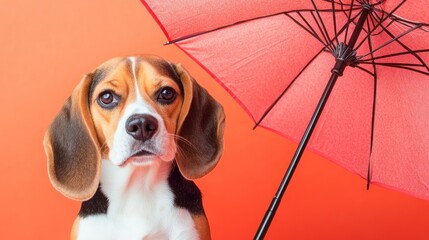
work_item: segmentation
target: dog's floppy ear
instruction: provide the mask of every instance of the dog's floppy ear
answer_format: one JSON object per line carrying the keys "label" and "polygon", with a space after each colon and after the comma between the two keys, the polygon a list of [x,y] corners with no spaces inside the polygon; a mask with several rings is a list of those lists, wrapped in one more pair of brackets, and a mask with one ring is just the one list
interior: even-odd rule
{"label": "dog's floppy ear", "polygon": [[92,80],[92,74],[87,74],[76,87],[71,96],[65,103],[60,111],[46,132],[43,142],[48,162],[48,172],[52,185],[61,193],[70,198],[77,200],[87,200],[91,198],[95,192],[99,184],[100,170],[100,156],[99,145],[90,112],[88,95]]}
{"label": "dog's floppy ear", "polygon": [[198,84],[180,64],[174,66],[183,86],[183,102],[180,114],[178,120],[177,133],[183,140],[178,140],[177,144],[179,148],[178,153],[176,157],[176,161],[181,172],[185,178],[192,179],[202,177],[214,168],[219,160],[223,151],[223,137],[225,118],[223,107]]}

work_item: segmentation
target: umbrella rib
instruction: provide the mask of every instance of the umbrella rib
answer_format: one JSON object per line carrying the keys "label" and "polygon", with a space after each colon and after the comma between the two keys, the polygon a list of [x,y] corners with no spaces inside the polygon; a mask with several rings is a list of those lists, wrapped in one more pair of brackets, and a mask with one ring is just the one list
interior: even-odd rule
{"label": "umbrella rib", "polygon": [[[374,18],[369,18],[373,26],[373,32],[381,25],[381,21],[377,22],[378,23],[377,26],[374,22]],[[380,30],[378,32],[370,34],[373,36],[376,36],[381,34],[382,32],[383,34],[383,29],[380,28]],[[383,12],[382,11],[380,19],[385,19],[385,13]],[[374,13],[372,14],[376,14],[378,13]]]}
{"label": "umbrella rib", "polygon": [[[426,67],[422,64],[410,63],[403,63],[387,62],[380,62],[375,64],[378,64],[376,65],[391,66],[393,67],[398,66],[415,67]],[[373,62],[361,62],[359,63],[366,64],[370,64]],[[371,59],[370,61],[372,61]]]}
{"label": "umbrella rib", "polygon": [[[390,22],[385,26],[387,28],[392,25],[395,21],[393,18],[390,18]],[[411,25],[406,26],[409,27],[411,27]]]}
{"label": "umbrella rib", "polygon": [[383,12],[383,13],[388,15],[389,17],[391,16],[395,16],[394,13],[395,12],[408,0],[402,0],[396,7],[389,12],[387,12],[383,10],[378,8],[374,8],[375,11]]}
{"label": "umbrella rib", "polygon": [[[398,36],[388,34],[393,38],[372,51],[373,52],[375,52],[389,44],[395,41],[403,36],[420,27],[422,27],[421,26],[417,24],[412,27]],[[378,15],[375,15],[375,16],[371,14],[369,16],[372,22],[373,21],[379,22],[379,24],[378,24],[382,29],[382,33],[383,31],[387,33],[388,31],[386,27],[382,25],[383,22],[389,18],[389,16],[393,16],[393,14],[399,7],[400,6],[397,7],[389,13],[387,15],[385,19],[380,18]],[[360,57],[366,57],[364,56],[370,55],[371,52],[370,52]],[[379,19],[374,19],[374,17],[376,17]],[[405,0],[401,3],[402,4]]]}
{"label": "umbrella rib", "polygon": [[397,36],[396,36],[392,34],[385,28],[381,25],[381,26],[386,33],[392,37],[392,39],[386,42],[378,47],[372,51],[364,55],[360,56],[360,58],[365,57],[369,55],[378,51],[388,45],[396,41],[397,42],[399,43],[405,48],[409,51],[412,52],[412,50],[407,47],[400,42],[399,39],[404,36],[417,29],[421,26],[418,26],[418,25],[404,32]]}
{"label": "umbrella rib", "polygon": [[[401,17],[394,14],[392,14],[403,5],[406,1],[407,0],[403,0],[389,13],[380,9],[375,8],[376,11],[383,12],[384,14],[388,14],[388,15],[392,20],[393,22],[397,22],[402,24],[410,28],[415,25],[429,26],[429,23],[417,22],[405,19]],[[422,28],[423,31],[429,32],[429,30]],[[389,23],[388,26],[390,25]]]}
{"label": "umbrella rib", "polygon": [[[351,5],[349,11],[349,15],[347,16],[348,18],[347,22],[350,23],[351,23],[351,19],[352,11],[354,4],[354,0],[352,0],[351,3]],[[347,25],[349,26],[347,26],[344,38],[344,42],[343,40],[344,43],[347,42],[348,31],[349,29],[350,24]],[[346,13],[345,10],[344,13]]]}
{"label": "umbrella rib", "polygon": [[257,122],[253,128],[254,129],[260,125],[260,124],[274,107],[280,100],[288,90],[298,78],[307,68],[325,49],[325,47],[323,47],[311,60],[307,62],[307,63],[303,68],[297,75],[288,85],[283,91],[277,98],[268,108]]}
{"label": "umbrella rib", "polygon": [[301,14],[302,13],[298,12],[297,13],[306,24],[309,27],[307,28],[297,20],[290,15],[289,13],[285,13],[285,15],[292,19],[292,20],[302,28],[309,33],[314,37],[321,43],[326,47],[328,47],[326,43],[319,37],[315,31],[308,22]]}
{"label": "umbrella rib", "polygon": [[[195,37],[213,32],[230,27],[241,24],[247,22],[256,20],[266,18],[277,16],[282,14],[298,12],[312,12],[315,10],[313,9],[299,9],[301,10],[285,11],[276,13],[257,17],[244,20],[229,24],[212,29],[202,31],[176,38],[171,40],[164,43],[164,45],[170,45],[176,43]],[[319,12],[330,12],[333,10],[331,9],[319,9]],[[352,8],[349,10],[355,10],[359,8],[357,8]]]}
{"label": "umbrella rib", "polygon": [[[374,79],[373,98],[372,110],[371,127],[371,134],[370,151],[370,155],[368,159],[367,180],[367,190],[369,189],[371,182],[372,175],[371,168],[371,159],[373,147],[374,139],[375,120],[376,108],[377,88],[378,77],[377,72],[377,68],[374,60],[372,60],[373,74]],[[368,46],[371,52],[373,48],[370,34],[368,34]],[[369,30],[370,25],[369,21],[367,21],[368,28]],[[371,53],[371,56],[373,56],[373,53]]]}
{"label": "umbrella rib", "polygon": [[[411,52],[407,51],[403,52],[395,53],[391,54],[383,55],[375,57],[368,59],[361,59],[357,62],[364,62],[369,61],[373,59],[374,60],[386,58],[398,56],[403,55],[412,54]],[[418,50],[415,50],[412,52],[416,53],[429,52],[429,49],[422,49]]]}
{"label": "umbrella rib", "polygon": [[240,21],[222,26],[212,29],[195,33],[191,34],[181,37],[171,40],[165,43],[164,44],[164,45],[168,45],[182,41],[183,41],[190,38],[196,37],[202,35],[220,30],[226,28],[236,25],[251,21],[266,18],[280,15],[286,13],[284,12],[280,12],[278,13],[277,13],[261,16],[253,18]]}
{"label": "umbrella rib", "polygon": [[[317,7],[314,1],[315,0],[311,0],[312,4],[317,15],[319,20],[316,20],[315,16],[314,15],[312,11],[311,13],[312,15],[324,38],[326,42],[329,46],[331,50],[334,50],[335,46],[333,46],[333,43],[328,39],[331,39],[325,25],[323,20],[321,17]],[[321,26],[320,28],[319,22],[320,21]],[[333,8],[332,11],[334,11]]]}
{"label": "umbrella rib", "polygon": [[370,71],[364,68],[359,66],[358,64],[356,67],[357,68],[369,74],[369,75],[374,76],[374,75],[375,74]]}
{"label": "umbrella rib", "polygon": [[329,48],[329,50],[333,51],[333,49],[331,45],[329,44],[328,40],[323,32],[323,31],[320,26],[320,25],[317,20],[316,17],[315,17],[313,12],[310,12],[310,13],[313,18],[313,19],[317,26],[322,36],[325,41],[323,43],[325,46]]}
{"label": "umbrella rib", "polygon": [[[377,62],[374,64],[378,65],[385,66],[389,67],[398,68],[404,69],[412,71],[426,75],[428,75],[429,77],[429,72],[427,72],[417,69],[409,67],[402,65],[398,65],[394,66],[390,64],[378,63]],[[365,63],[361,63],[364,64],[369,64],[371,63],[363,62]]]}
{"label": "umbrella rib", "polygon": [[[308,27],[306,27],[296,19],[288,13],[283,13],[290,18],[297,24],[314,37],[327,48],[332,52],[333,50],[318,36],[316,32],[311,26],[305,17],[302,16],[301,12],[297,11],[298,12],[293,12],[295,13],[298,15],[299,15],[302,20],[307,26]],[[346,26],[352,21],[357,18],[359,14],[349,20],[340,31],[341,32],[337,33],[334,37],[338,38],[339,35],[344,31]],[[332,42],[332,39],[331,41],[328,42]]]}
{"label": "umbrella rib", "polygon": [[331,1],[332,5],[332,9],[333,9],[332,13],[333,17],[333,23],[335,38],[336,44],[339,45],[338,36],[337,28],[336,19],[336,13],[335,2],[333,1]]}
{"label": "umbrella rib", "polygon": [[374,52],[387,45],[395,41],[401,45],[404,49],[410,52],[410,54],[414,56],[418,61],[422,63],[422,64],[427,70],[429,73],[429,68],[428,66],[419,55],[412,50],[398,39],[413,31],[421,27],[422,25],[423,24],[419,24],[408,30],[397,36],[396,36],[393,34],[387,29],[382,25],[381,26],[383,29],[392,39],[379,47],[375,50],[372,52]]}
{"label": "umbrella rib", "polygon": [[[396,15],[393,15],[392,17],[391,15],[392,21],[395,21],[407,27],[410,27],[414,25],[421,25],[427,27],[429,26],[429,24],[428,23],[418,22],[414,22],[400,17]],[[421,28],[423,31],[428,32],[429,32],[429,30],[425,28]]]}
{"label": "umbrella rib", "polygon": [[[368,26],[368,31],[366,35],[357,46],[355,49],[356,50],[358,50],[366,41],[369,37],[371,35],[372,35],[375,30],[380,27],[380,26],[387,18],[388,17],[384,18],[383,19],[384,13],[383,11],[383,16],[381,18],[382,20],[377,22],[377,24],[374,23],[374,19],[370,17],[371,23],[373,24],[373,28],[370,28],[369,23]],[[381,33],[382,31],[381,29],[380,32],[373,35],[377,35]],[[373,12],[372,14],[374,14]],[[367,22],[369,22],[368,20]]]}
{"label": "umbrella rib", "polygon": [[[357,46],[355,50],[359,49],[361,46],[366,40],[376,29],[380,27],[383,28],[382,24],[388,19],[390,18],[388,17],[395,16],[392,14],[398,10],[403,3],[405,3],[405,0],[402,1],[402,2],[391,11],[389,13],[384,11],[379,11],[383,14],[382,15],[380,18],[376,13],[370,14],[370,19],[373,24],[374,27],[371,31],[370,28],[369,24],[368,26],[368,30],[367,34],[363,39]],[[377,35],[382,33],[383,31],[383,29],[381,29],[379,33],[373,35]],[[373,14],[376,16],[378,17],[378,21],[373,18],[374,17]],[[377,22],[377,25],[374,24],[374,21]],[[393,23],[390,23],[386,26],[389,26]]]}
{"label": "umbrella rib", "polygon": [[[310,60],[298,74],[291,82],[283,91],[277,98],[268,108],[257,122],[253,128],[254,130],[257,126],[261,125],[260,124],[274,107],[287,91],[290,87],[296,80],[304,71],[315,59],[320,53],[326,50],[326,46],[325,46]],[[352,18],[342,27],[338,33],[338,35],[347,30],[347,25],[352,21],[359,15],[357,15]],[[368,72],[368,73],[372,75],[372,73]],[[300,25],[302,24],[296,23]],[[356,67],[360,68],[359,66]],[[367,70],[362,69],[365,71]]]}
{"label": "umbrella rib", "polygon": [[[386,19],[379,21],[380,24],[386,20],[387,20],[387,18],[391,18],[392,21],[385,26],[388,27],[392,24],[394,20],[393,17],[395,17],[394,12],[395,12],[407,1],[405,0],[404,0],[396,6],[392,11],[388,12],[385,11],[381,9],[375,8],[374,9],[375,12],[381,12],[382,14],[382,18],[378,17],[379,19],[383,19],[383,15],[384,17],[386,15]],[[384,31],[383,30],[379,30],[381,31],[377,33],[373,35],[376,35],[380,34]],[[374,21],[373,17],[372,19],[371,17],[371,21]]]}
{"label": "umbrella rib", "polygon": [[[419,65],[427,70],[423,71],[406,67],[401,67],[403,68],[413,70],[417,72],[423,73],[427,75],[429,75],[429,66],[427,64],[417,53],[410,49],[404,44],[401,41],[397,40],[398,44],[399,43],[405,48],[410,51],[410,54],[414,56],[422,65]],[[406,64],[400,64],[403,66]]]}
{"label": "umbrella rib", "polygon": [[303,21],[304,21],[308,28],[307,28],[302,24],[300,23],[289,14],[286,15],[293,19],[293,21],[303,28],[309,32],[318,40],[324,45],[326,46],[325,42],[323,42],[323,41],[316,32],[313,28],[308,22],[302,15],[300,12],[297,12],[297,13]]}

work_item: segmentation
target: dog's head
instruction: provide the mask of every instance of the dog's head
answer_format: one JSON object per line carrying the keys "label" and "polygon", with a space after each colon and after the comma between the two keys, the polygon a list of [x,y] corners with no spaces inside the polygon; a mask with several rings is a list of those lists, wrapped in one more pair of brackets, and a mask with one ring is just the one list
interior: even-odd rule
{"label": "dog's head", "polygon": [[193,179],[203,176],[215,167],[223,150],[224,113],[222,107],[180,66],[154,56],[139,56],[141,57],[119,58],[113,59],[103,64],[92,72],[84,76],[47,131],[44,140],[44,145],[48,160],[48,173],[54,187],[68,197],[84,201],[92,197],[99,184],[101,159],[107,159],[119,167],[130,164],[134,167],[144,167],[150,165],[155,161],[170,161],[175,160],[183,176],[189,179]]}

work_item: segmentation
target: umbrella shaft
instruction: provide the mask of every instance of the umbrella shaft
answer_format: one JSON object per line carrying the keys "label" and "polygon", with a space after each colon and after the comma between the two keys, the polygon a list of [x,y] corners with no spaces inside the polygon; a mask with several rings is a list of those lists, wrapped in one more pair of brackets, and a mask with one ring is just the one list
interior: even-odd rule
{"label": "umbrella shaft", "polygon": [[300,159],[316,125],[319,118],[328,99],[331,92],[337,80],[340,75],[333,71],[330,79],[319,102],[307,128],[298,146],[289,166],[281,183],[276,194],[271,203],[263,219],[255,236],[255,240],[263,239],[269,227],[277,209],[280,204],[281,199],[292,177],[295,170],[298,165]]}
{"label": "umbrella shaft", "polygon": [[351,37],[350,38],[348,44],[347,44],[349,48],[353,49],[356,43],[363,28],[363,26],[365,22],[368,17],[369,13],[371,12],[370,8],[366,8],[364,7],[357,23]]}
{"label": "umbrella shaft", "polygon": [[[339,76],[342,76],[344,70],[348,64],[344,58],[340,57],[336,59],[336,64],[332,70],[332,74],[328,83],[319,102],[303,136],[299,144],[288,168],[274,198],[273,199],[262,221],[254,238],[256,240],[263,239],[269,227],[279,205],[282,197],[290,181],[302,155],[306,147],[325,105],[334,86]],[[347,51],[353,51],[354,45],[355,45],[362,30],[364,24],[371,10],[368,8],[363,8],[362,13],[351,36],[347,45]]]}

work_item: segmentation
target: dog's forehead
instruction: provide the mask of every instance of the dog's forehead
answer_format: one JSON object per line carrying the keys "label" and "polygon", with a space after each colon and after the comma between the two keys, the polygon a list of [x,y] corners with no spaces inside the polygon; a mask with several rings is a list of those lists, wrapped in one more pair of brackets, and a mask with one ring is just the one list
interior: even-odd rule
{"label": "dog's forehead", "polygon": [[179,77],[176,72],[172,64],[163,59],[155,57],[147,57],[145,58],[137,58],[137,61],[141,60],[139,61],[146,63],[150,66],[154,68],[157,72],[159,74],[169,78],[175,80],[175,81],[179,79]]}
{"label": "dog's forehead", "polygon": [[139,77],[144,77],[161,76],[172,80],[178,85],[181,92],[183,92],[183,88],[182,83],[175,69],[175,65],[161,58],[154,56],[141,56],[139,57],[132,57],[127,59],[128,62],[131,62],[132,69],[131,69],[134,74]]}
{"label": "dog's forehead", "polygon": [[100,65],[93,73],[93,81],[91,85],[91,92],[93,92],[96,86],[101,82],[113,76],[118,75],[131,77],[135,74],[136,76],[140,76],[140,74],[147,75],[152,75],[154,74],[166,77],[172,80],[177,83],[180,89],[182,90],[182,84],[179,77],[176,72],[173,64],[161,58],[154,56],[136,56],[138,57],[116,58],[112,59]]}

